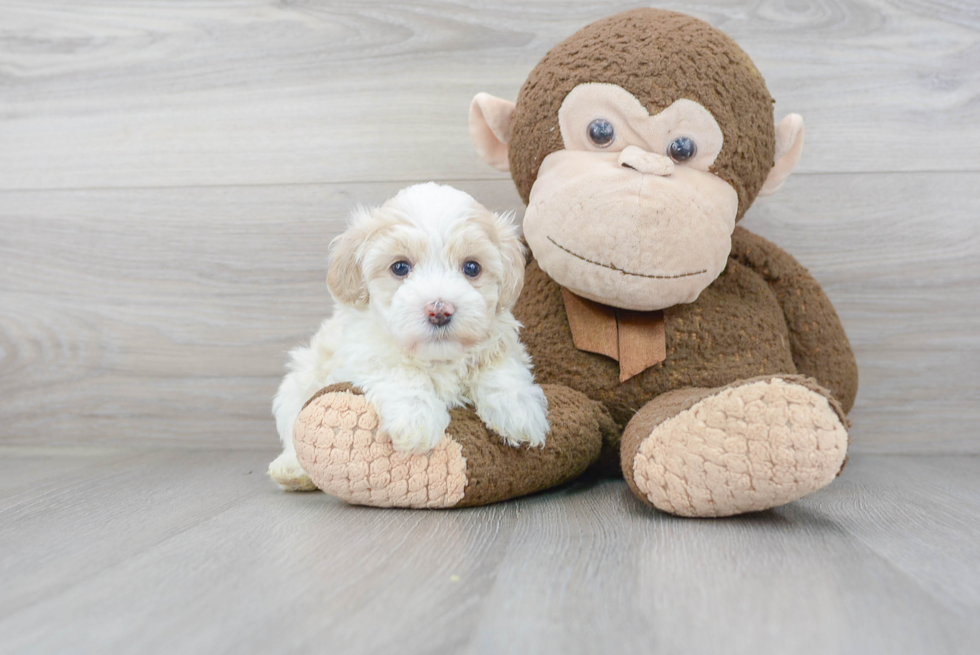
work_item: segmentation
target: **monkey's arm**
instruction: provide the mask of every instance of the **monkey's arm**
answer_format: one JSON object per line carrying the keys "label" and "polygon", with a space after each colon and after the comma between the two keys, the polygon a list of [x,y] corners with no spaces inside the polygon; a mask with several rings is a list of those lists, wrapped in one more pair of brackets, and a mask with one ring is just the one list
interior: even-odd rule
{"label": "monkey's arm", "polygon": [[832,392],[847,413],[852,408],[857,391],[858,381],[857,365],[848,339],[832,304],[818,283],[800,263],[776,245],[736,225],[734,233],[731,257],[759,273],[769,284],[782,308],[789,330],[792,356],[799,373],[813,377]]}

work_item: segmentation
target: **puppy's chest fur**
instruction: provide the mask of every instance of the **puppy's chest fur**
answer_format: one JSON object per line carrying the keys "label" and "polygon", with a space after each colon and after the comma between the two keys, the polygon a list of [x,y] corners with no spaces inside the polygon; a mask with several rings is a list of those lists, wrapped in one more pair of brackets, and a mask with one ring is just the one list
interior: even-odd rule
{"label": "puppy's chest fur", "polygon": [[491,365],[505,354],[507,335],[498,335],[475,346],[456,358],[445,360],[427,360],[416,357],[397,345],[367,313],[339,310],[334,317],[325,322],[312,341],[311,346],[316,362],[316,379],[311,381],[311,387],[319,388],[335,383],[348,382],[368,393],[379,380],[393,374],[406,373],[415,379],[424,375],[431,383],[437,396],[450,408],[472,404],[471,386],[477,378],[481,369]]}

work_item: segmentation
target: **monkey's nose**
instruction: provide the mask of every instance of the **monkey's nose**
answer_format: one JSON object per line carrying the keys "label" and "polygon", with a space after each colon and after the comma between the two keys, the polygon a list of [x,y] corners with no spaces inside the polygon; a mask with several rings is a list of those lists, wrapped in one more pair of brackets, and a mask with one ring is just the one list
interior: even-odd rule
{"label": "monkey's nose", "polygon": [[430,324],[441,327],[449,323],[455,311],[454,307],[451,303],[440,301],[431,302],[425,305],[424,310]]}
{"label": "monkey's nose", "polygon": [[648,152],[636,146],[631,146],[626,147],[619,155],[618,162],[620,166],[633,169],[644,174],[663,176],[670,176],[674,169],[674,163],[668,156]]}

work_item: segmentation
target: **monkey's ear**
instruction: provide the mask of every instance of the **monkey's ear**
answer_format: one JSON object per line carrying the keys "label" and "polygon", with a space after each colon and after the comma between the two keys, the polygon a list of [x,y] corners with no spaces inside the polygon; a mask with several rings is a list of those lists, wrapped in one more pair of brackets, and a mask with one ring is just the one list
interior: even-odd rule
{"label": "monkey's ear", "polygon": [[775,163],[758,195],[770,195],[778,191],[794,169],[798,162],[802,153],[804,138],[804,128],[802,116],[796,114],[789,114],[777,124],[776,129]]}
{"label": "monkey's ear", "polygon": [[478,93],[471,102],[469,113],[469,128],[471,139],[479,156],[489,165],[504,172],[509,171],[508,149],[515,104],[486,93]]}

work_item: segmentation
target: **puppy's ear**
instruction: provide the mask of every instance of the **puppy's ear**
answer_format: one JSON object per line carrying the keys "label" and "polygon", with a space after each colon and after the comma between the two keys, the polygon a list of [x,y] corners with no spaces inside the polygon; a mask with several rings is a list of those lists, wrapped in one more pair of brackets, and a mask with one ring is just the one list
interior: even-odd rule
{"label": "puppy's ear", "polygon": [[519,235],[518,230],[513,221],[513,213],[509,212],[502,215],[494,214],[503,265],[503,273],[499,288],[498,312],[512,309],[519,297],[523,288],[526,263],[526,248]]}
{"label": "puppy's ear", "polygon": [[359,250],[366,237],[366,232],[358,223],[359,210],[352,224],[347,230],[332,241],[330,247],[330,261],[327,278],[328,289],[336,301],[353,305],[365,305],[370,298],[361,267]]}

